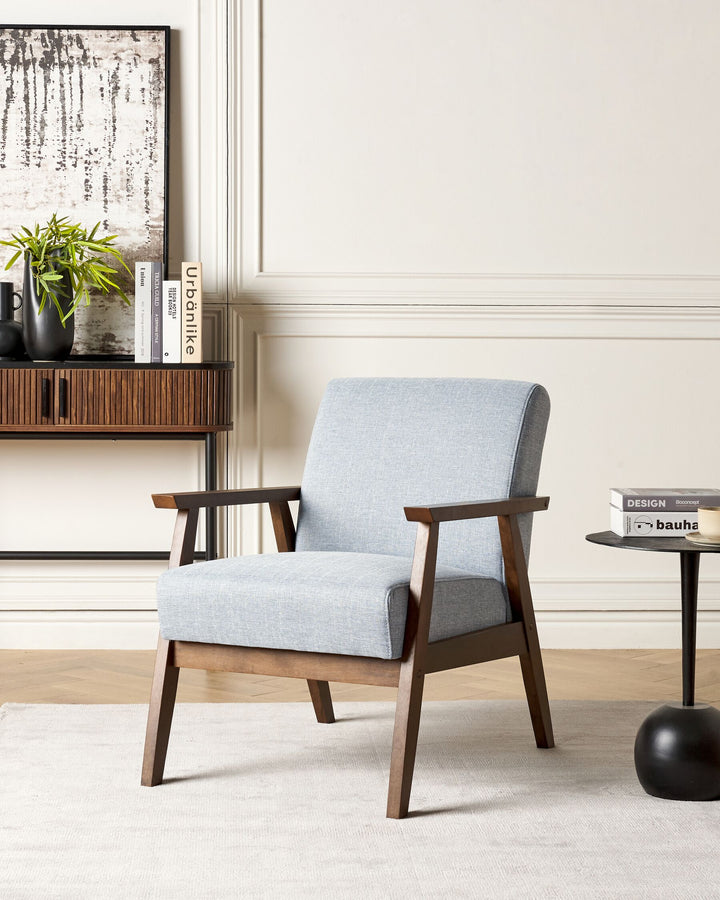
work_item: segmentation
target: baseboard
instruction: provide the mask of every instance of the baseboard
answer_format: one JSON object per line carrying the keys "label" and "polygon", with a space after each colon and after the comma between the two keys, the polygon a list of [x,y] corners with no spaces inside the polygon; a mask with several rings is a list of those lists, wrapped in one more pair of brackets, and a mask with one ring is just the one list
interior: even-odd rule
{"label": "baseboard", "polygon": [[[153,610],[35,611],[0,611],[0,649],[120,649],[135,650],[155,648],[158,634],[157,615]],[[679,648],[681,644],[679,611],[674,611],[539,611],[537,617],[542,648],[570,649]],[[720,648],[720,611],[708,610],[698,613],[698,648]]]}
{"label": "baseboard", "polygon": [[[541,646],[546,649],[672,649],[681,647],[681,624],[679,611],[627,611],[608,610],[600,612],[567,612],[545,611],[537,614],[538,630]],[[720,647],[720,612],[714,610],[698,611],[697,638],[697,648],[710,649]]]}
{"label": "baseboard", "polygon": [[35,650],[64,649],[114,649],[137,650],[153,649],[157,646],[158,632],[157,612],[153,611],[122,611],[102,610],[98,611],[36,611],[0,612],[0,649],[31,649]]}

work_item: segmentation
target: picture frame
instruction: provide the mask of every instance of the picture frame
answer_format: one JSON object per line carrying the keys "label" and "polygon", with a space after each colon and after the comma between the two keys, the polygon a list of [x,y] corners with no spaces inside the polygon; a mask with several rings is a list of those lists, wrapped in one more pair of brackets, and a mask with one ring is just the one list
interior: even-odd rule
{"label": "picture frame", "polygon": [[[6,239],[23,226],[44,225],[54,212],[91,228],[100,221],[99,234],[117,234],[115,243],[132,273],[136,261],[161,261],[166,275],[168,255],[168,211],[170,26],[16,25],[0,25],[0,181],[4,198],[0,206],[0,237]],[[134,310],[114,295],[97,295],[89,306],[76,311],[74,356],[131,356],[134,351]],[[1,276],[19,288],[23,277],[21,260]],[[130,299],[134,293],[133,279],[123,272],[122,286]],[[7,261],[0,253],[0,269]]]}

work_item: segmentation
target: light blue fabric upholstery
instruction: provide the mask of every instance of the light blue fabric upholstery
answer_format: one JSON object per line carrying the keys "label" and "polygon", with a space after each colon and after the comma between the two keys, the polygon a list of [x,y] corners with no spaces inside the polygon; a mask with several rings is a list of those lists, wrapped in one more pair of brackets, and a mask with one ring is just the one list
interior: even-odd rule
{"label": "light blue fabric upholstery", "polygon": [[[547,393],[540,385],[522,382],[478,379],[344,379],[331,382],[320,406],[310,444],[303,478],[296,550],[337,550],[412,556],[416,526],[405,519],[402,507],[534,495],[550,405]],[[496,518],[442,524],[438,562],[480,575],[502,580],[504,571]],[[520,519],[526,555],[529,551],[531,514]]]}
{"label": "light blue fabric upholstery", "polygon": [[[159,578],[158,593],[162,636],[171,639],[370,656],[388,659],[402,656],[411,560],[389,555],[307,551],[299,553],[267,554],[212,561],[171,569]],[[495,580],[475,577],[460,570],[442,566],[438,571],[432,613],[430,640],[437,640],[507,621],[507,602],[504,586]]]}
{"label": "light blue fabric upholstery", "polygon": [[[539,384],[479,379],[341,379],[330,383],[317,416],[302,482],[296,552],[221,560],[173,569],[159,577],[158,606],[162,636],[170,639],[395,658],[401,656],[416,525],[406,521],[402,507],[503,498],[535,494],[549,408],[548,394]],[[497,519],[444,523],[440,529],[438,578],[434,597],[430,641],[438,640],[508,621],[509,616]],[[531,515],[519,517],[526,555],[529,551]]]}

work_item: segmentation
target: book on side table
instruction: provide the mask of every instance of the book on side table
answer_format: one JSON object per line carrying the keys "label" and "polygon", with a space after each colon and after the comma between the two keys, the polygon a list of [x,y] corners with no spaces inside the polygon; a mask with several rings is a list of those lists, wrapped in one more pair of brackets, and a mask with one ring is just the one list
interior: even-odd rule
{"label": "book on side table", "polygon": [[611,531],[622,537],[636,536],[673,537],[682,536],[697,529],[698,516],[697,510],[699,506],[720,506],[720,489],[613,488],[610,493],[611,507],[610,511]]}

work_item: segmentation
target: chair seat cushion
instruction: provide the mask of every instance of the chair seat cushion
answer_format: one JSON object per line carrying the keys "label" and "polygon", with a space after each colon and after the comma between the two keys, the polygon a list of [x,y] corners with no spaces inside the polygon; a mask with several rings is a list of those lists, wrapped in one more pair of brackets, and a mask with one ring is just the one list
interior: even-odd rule
{"label": "chair seat cushion", "polygon": [[[162,635],[164,639],[333,653],[393,659],[402,655],[411,568],[410,558],[364,553],[307,551],[244,556],[198,563],[168,570],[158,579],[158,610]],[[495,579],[479,577],[448,566],[438,566],[429,640],[436,641],[509,621],[509,609],[505,587]]]}

